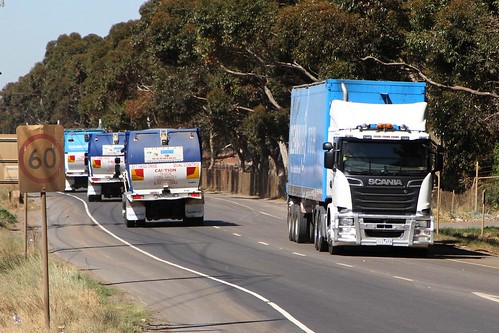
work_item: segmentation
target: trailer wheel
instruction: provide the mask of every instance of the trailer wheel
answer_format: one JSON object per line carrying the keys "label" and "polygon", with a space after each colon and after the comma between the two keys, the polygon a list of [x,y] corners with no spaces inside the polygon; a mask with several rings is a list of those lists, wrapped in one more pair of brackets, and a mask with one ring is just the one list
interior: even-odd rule
{"label": "trailer wheel", "polygon": [[136,227],[136,225],[137,221],[133,220],[129,220],[125,218],[125,221],[127,228],[132,228]]}
{"label": "trailer wheel", "polygon": [[294,223],[295,217],[294,219],[295,212],[295,208],[294,210],[295,205],[294,204],[290,206],[288,205],[287,223],[288,227],[288,237],[290,241],[294,241]]}
{"label": "trailer wheel", "polygon": [[89,195],[88,198],[89,202],[94,202],[101,201],[102,199],[101,195]]}
{"label": "trailer wheel", "polygon": [[188,226],[202,226],[204,223],[204,217],[185,217],[183,218],[184,224],[186,224]]}
{"label": "trailer wheel", "polygon": [[300,211],[298,207],[296,209],[296,214],[294,222],[295,232],[295,236],[294,238],[297,243],[303,243],[307,241],[308,235],[307,228],[308,224],[308,220],[306,216]]}

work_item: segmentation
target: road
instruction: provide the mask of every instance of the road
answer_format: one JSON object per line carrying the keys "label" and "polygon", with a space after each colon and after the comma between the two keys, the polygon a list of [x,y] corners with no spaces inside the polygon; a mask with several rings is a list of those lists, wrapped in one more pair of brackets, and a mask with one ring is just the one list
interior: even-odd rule
{"label": "road", "polygon": [[144,228],[126,228],[121,218],[121,201],[87,203],[85,192],[47,194],[50,250],[94,275],[107,285],[119,287],[134,296],[154,311],[157,321],[150,331],[159,332],[364,332],[498,332],[499,322],[499,260],[496,256],[456,249],[450,246],[438,245],[433,247],[428,258],[418,258],[408,251],[388,249],[354,249],[340,256],[316,252],[312,244],[297,244],[287,240],[286,205],[283,201],[262,200],[210,192],[206,195],[205,225],[200,227],[185,227],[179,222],[154,223]]}

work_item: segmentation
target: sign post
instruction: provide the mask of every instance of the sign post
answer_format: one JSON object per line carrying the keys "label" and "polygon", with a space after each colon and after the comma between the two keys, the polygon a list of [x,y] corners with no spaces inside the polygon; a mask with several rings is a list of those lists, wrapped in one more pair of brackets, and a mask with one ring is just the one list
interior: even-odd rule
{"label": "sign post", "polygon": [[26,126],[19,126],[16,131],[18,146],[19,186],[21,193],[36,192],[41,192],[42,216],[42,249],[44,284],[44,295],[45,317],[46,328],[50,329],[49,285],[48,258],[47,216],[46,207],[46,192],[63,191],[65,178],[64,173],[64,128],[60,125],[28,125]]}

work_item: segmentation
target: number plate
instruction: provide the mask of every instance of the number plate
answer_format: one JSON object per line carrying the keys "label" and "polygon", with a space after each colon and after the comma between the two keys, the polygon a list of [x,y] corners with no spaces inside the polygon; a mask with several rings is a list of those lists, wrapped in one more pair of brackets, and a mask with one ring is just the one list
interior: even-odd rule
{"label": "number plate", "polygon": [[380,238],[382,239],[377,239],[376,242],[377,245],[391,245],[393,244],[393,240],[390,238]]}

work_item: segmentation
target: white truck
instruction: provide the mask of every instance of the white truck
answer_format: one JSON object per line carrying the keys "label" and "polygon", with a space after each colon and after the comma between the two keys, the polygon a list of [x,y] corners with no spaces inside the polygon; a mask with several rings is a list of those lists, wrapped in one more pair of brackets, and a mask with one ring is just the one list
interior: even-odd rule
{"label": "white truck", "polygon": [[88,146],[90,134],[97,133],[104,133],[106,130],[98,128],[99,129],[65,129],[64,132],[65,174],[65,191],[73,191],[80,188],[85,188],[88,183],[88,171],[86,161],[86,156],[88,152]]}
{"label": "white truck", "polygon": [[343,80],[330,79],[319,83],[293,87],[291,97],[288,178],[287,184],[288,206],[287,218],[289,239],[298,243],[312,241],[318,251],[330,250],[331,255],[348,246],[394,246],[427,249],[433,242],[434,222],[431,205],[435,171],[441,170],[443,161],[439,146],[434,143],[426,129],[426,119],[425,84],[414,82]]}
{"label": "white truck", "polygon": [[202,225],[204,221],[204,193],[201,187],[201,167],[202,161],[201,130],[197,128],[189,129],[168,129],[164,128],[126,132],[125,145],[125,153],[124,192],[122,197],[123,217],[127,227],[134,227],[138,225],[143,225],[147,222],[170,219],[181,220],[187,225]]}
{"label": "white truck", "polygon": [[90,134],[88,148],[87,162],[88,168],[88,176],[87,197],[90,202],[95,201],[100,201],[104,198],[121,198],[123,191],[123,173],[125,169],[124,156],[124,150],[125,132],[116,132],[114,133],[96,133]]}

